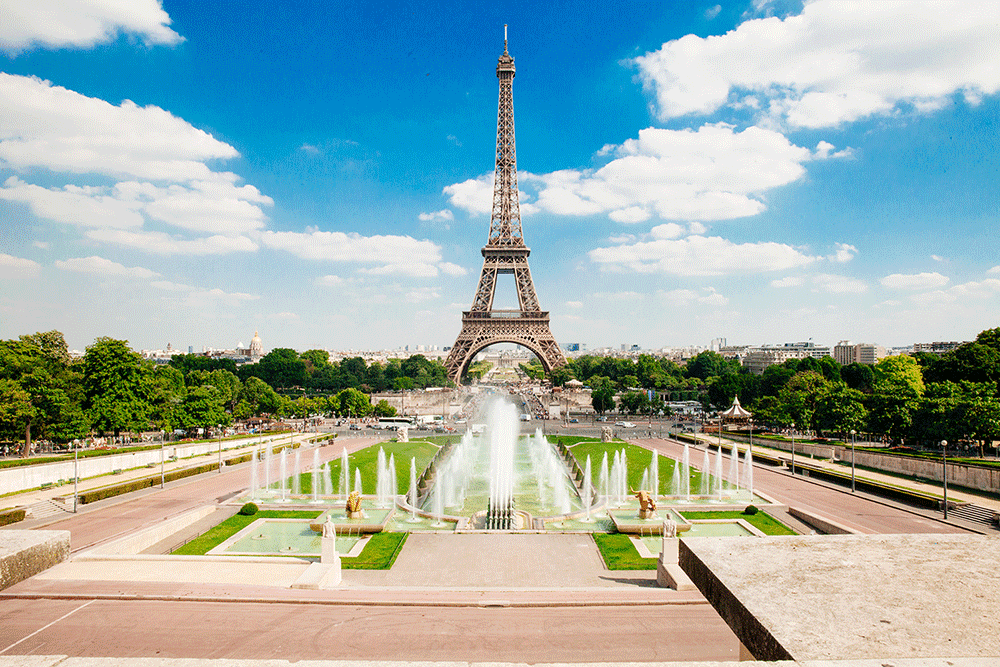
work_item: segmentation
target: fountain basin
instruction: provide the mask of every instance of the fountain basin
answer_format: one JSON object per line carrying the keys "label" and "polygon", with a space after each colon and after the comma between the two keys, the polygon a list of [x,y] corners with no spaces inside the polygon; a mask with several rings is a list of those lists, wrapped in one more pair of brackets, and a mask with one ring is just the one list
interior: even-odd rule
{"label": "fountain basin", "polygon": [[[286,556],[307,557],[320,557],[322,550],[321,536],[312,531],[308,519],[282,519],[264,518],[257,520],[208,552],[208,555]],[[349,536],[338,536],[336,541],[337,551],[343,556],[357,556],[364,547],[368,538],[359,535]]]}
{"label": "fountain basin", "polygon": [[657,511],[657,517],[646,519],[639,519],[639,508],[630,508],[609,510],[608,514],[615,526],[617,532],[625,534],[652,535],[662,535],[664,521],[671,518],[677,525],[677,533],[688,532],[691,528],[692,524],[675,510],[661,507]]}

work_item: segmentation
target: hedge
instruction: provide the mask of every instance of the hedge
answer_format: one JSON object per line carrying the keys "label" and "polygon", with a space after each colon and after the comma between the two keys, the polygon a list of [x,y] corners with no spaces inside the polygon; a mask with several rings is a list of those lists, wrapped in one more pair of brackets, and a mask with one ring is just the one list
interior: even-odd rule
{"label": "hedge", "polygon": [[26,508],[13,508],[8,510],[0,510],[0,526],[12,524],[24,520],[26,516]]}

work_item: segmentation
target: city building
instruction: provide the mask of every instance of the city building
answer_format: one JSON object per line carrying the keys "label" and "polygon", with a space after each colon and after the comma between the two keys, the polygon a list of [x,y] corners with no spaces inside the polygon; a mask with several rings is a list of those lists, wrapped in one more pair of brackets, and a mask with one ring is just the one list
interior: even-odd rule
{"label": "city building", "polygon": [[873,365],[888,355],[886,348],[875,344],[864,343],[854,344],[850,341],[840,341],[834,348],[833,358],[842,365],[847,365],[853,363],[859,363],[869,365]]}
{"label": "city building", "polygon": [[826,356],[831,356],[831,349],[826,346],[817,346],[809,340],[808,342],[788,343],[778,346],[765,345],[749,349],[742,361],[744,367],[754,374],[762,374],[767,367],[780,364],[792,359],[802,359],[810,357],[820,359]]}
{"label": "city building", "polygon": [[949,342],[939,342],[925,343],[914,343],[912,349],[912,353],[923,352],[942,354],[953,350],[966,343],[953,341]]}

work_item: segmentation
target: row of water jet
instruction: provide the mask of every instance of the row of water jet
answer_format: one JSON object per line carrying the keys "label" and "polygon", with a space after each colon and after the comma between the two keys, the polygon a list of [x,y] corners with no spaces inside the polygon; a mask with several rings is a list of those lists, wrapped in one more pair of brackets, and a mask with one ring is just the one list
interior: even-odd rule
{"label": "row of water jet", "polygon": [[624,448],[613,453],[613,457],[609,469],[607,451],[602,459],[599,483],[599,494],[606,499],[608,503],[621,506],[627,503],[629,494],[628,481],[628,463]]}
{"label": "row of water jet", "polygon": [[535,477],[538,497],[541,504],[551,506],[560,514],[567,514],[571,512],[572,508],[567,477],[568,470],[539,427],[533,437],[528,438],[528,451],[533,473]]}

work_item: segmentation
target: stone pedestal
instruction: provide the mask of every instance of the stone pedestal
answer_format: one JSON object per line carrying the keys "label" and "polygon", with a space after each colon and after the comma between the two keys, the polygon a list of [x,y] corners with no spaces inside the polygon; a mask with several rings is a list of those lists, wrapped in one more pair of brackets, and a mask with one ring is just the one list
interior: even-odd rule
{"label": "stone pedestal", "polygon": [[695,590],[695,585],[679,566],[679,538],[664,536],[662,540],[662,549],[657,564],[657,582],[660,587],[665,587],[680,591]]}
{"label": "stone pedestal", "polygon": [[340,584],[342,579],[342,562],[336,547],[336,537],[324,537],[320,539],[322,544],[321,560],[321,564],[329,566],[329,570],[325,575],[322,583],[326,586],[335,586]]}

